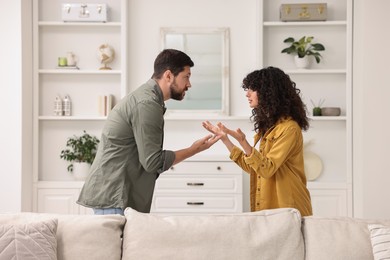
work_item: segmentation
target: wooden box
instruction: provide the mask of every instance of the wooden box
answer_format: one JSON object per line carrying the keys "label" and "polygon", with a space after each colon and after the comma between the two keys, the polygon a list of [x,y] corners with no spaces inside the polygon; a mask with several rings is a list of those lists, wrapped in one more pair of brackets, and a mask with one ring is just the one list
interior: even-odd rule
{"label": "wooden box", "polygon": [[300,4],[282,4],[280,8],[280,20],[283,21],[325,21],[327,18],[327,3],[304,3]]}

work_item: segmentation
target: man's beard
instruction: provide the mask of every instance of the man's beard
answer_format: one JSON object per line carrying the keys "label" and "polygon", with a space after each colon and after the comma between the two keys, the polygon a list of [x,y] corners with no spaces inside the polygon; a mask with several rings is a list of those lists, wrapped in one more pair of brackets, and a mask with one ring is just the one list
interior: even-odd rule
{"label": "man's beard", "polygon": [[184,99],[184,95],[186,89],[187,91],[187,88],[181,92],[179,91],[177,86],[176,84],[176,80],[174,80],[174,82],[170,85],[170,89],[171,99],[178,100],[182,100]]}

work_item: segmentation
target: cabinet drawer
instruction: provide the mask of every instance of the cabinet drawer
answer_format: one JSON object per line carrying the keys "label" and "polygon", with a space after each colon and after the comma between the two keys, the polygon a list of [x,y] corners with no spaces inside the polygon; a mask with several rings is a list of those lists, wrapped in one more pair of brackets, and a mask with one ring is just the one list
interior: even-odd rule
{"label": "cabinet drawer", "polygon": [[204,192],[211,193],[242,193],[242,179],[240,175],[225,175],[199,175],[163,176],[162,174],[158,180],[157,178],[155,191],[156,193],[165,192],[191,192],[200,193]]}
{"label": "cabinet drawer", "polygon": [[178,164],[173,166],[162,174],[175,174],[179,173],[192,174],[214,174],[218,173],[225,174],[241,174],[242,171],[240,169],[235,163],[224,161],[226,162],[216,161],[212,161],[208,162],[182,162]]}
{"label": "cabinet drawer", "polygon": [[242,212],[242,199],[241,195],[237,195],[205,196],[188,196],[176,194],[174,195],[158,195],[153,198],[152,209],[150,211],[160,213],[202,213],[235,212]]}

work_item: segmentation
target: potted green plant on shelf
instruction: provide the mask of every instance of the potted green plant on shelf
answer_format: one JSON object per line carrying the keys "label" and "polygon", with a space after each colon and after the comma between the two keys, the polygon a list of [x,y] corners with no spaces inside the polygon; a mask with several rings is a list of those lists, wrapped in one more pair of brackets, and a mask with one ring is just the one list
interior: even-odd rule
{"label": "potted green plant on shelf", "polygon": [[283,42],[291,45],[280,52],[295,55],[295,62],[298,68],[307,68],[310,64],[309,60],[309,56],[314,56],[317,63],[320,63],[322,55],[318,51],[324,51],[325,49],[324,45],[320,43],[312,43],[314,37],[310,36],[308,37],[304,36],[297,41],[292,37],[286,38]]}
{"label": "potted green plant on shelf", "polygon": [[67,148],[61,151],[60,158],[71,163],[67,167],[68,172],[74,173],[75,178],[81,180],[85,179],[88,174],[89,169],[96,155],[98,145],[100,141],[96,137],[89,134],[84,130],[84,134],[80,136],[75,135],[67,139],[66,146]]}

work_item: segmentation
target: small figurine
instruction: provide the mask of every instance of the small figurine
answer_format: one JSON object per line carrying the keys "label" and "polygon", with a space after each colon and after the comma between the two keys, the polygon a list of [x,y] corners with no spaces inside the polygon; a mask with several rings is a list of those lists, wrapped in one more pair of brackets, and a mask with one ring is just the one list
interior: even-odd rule
{"label": "small figurine", "polygon": [[99,69],[102,70],[110,70],[113,68],[111,68],[106,65],[110,63],[114,60],[115,56],[115,52],[113,48],[107,44],[103,44],[99,46],[97,54],[100,61],[104,66]]}

